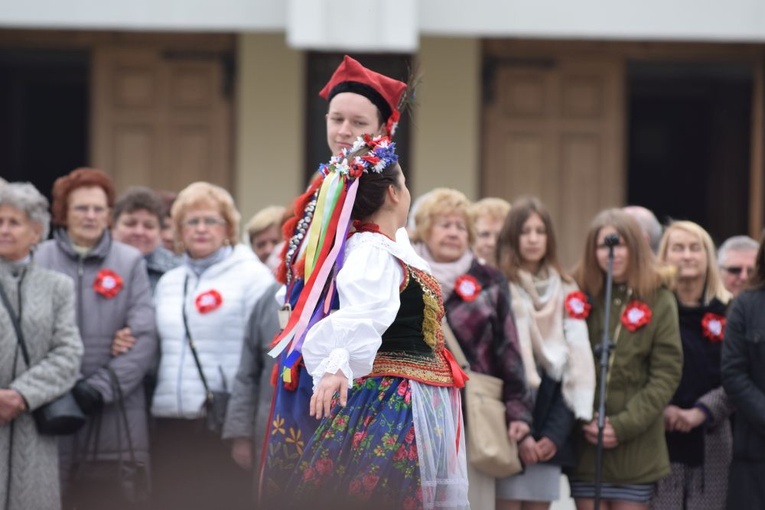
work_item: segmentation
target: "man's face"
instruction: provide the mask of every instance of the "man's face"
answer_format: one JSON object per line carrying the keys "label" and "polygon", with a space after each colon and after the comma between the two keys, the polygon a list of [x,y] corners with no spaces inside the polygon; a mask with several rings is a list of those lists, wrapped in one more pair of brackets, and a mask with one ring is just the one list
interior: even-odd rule
{"label": "man's face", "polygon": [[744,289],[751,275],[753,274],[757,250],[746,250],[744,251],[727,251],[726,260],[720,262],[721,268],[721,273],[724,285],[727,290],[732,293],[734,297],[738,296]]}

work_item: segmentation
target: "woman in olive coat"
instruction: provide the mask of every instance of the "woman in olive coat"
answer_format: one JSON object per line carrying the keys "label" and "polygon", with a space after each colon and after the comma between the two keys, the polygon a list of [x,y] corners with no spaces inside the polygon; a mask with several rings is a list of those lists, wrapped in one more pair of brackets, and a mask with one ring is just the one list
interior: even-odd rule
{"label": "woman in olive coat", "polygon": [[[605,307],[610,306],[609,338],[615,345],[611,353],[607,379],[605,410],[606,418],[603,436],[602,510],[647,509],[657,481],[668,474],[670,469],[664,429],[663,411],[675,392],[680,380],[682,369],[682,349],[680,340],[677,308],[674,296],[663,284],[664,279],[657,268],[655,259],[635,220],[619,209],[604,210],[596,216],[589,230],[584,255],[576,272],[577,283],[590,299],[582,309],[586,313],[591,345],[595,348],[602,340]],[[592,509],[595,490],[595,457],[598,434],[597,416],[583,426],[579,442],[580,450],[578,464],[571,476],[571,489],[579,510]],[[614,248],[612,298],[610,303],[605,303],[605,285],[609,254],[606,237],[614,234],[618,237],[618,243]],[[600,380],[600,358],[596,355],[596,372]]]}

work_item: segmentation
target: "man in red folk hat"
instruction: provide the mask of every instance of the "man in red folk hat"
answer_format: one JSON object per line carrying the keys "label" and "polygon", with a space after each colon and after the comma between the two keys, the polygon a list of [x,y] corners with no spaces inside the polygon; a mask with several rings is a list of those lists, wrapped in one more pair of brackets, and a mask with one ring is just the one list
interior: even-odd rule
{"label": "man in red folk hat", "polygon": [[[399,120],[401,107],[405,104],[407,95],[407,84],[367,69],[351,57],[345,56],[343,60],[319,95],[329,102],[327,116],[327,142],[334,155],[345,149],[350,149],[357,138],[364,134],[392,136]],[[309,441],[320,422],[309,415],[309,404],[313,392],[312,379],[306,370],[299,351],[295,350],[288,356],[283,353],[277,361],[276,390],[266,439],[268,443],[263,455],[260,489],[261,508],[277,508],[282,501],[283,492],[305,445]],[[285,302],[295,308],[300,293],[296,291],[295,295],[286,295]]]}
{"label": "man in red folk hat", "polygon": [[350,148],[356,138],[364,134],[393,136],[400,117],[400,109],[408,87],[405,83],[385,76],[365,68],[360,63],[346,55],[341,63],[319,95],[330,102],[327,117],[327,140],[332,153],[336,154],[344,148]]}

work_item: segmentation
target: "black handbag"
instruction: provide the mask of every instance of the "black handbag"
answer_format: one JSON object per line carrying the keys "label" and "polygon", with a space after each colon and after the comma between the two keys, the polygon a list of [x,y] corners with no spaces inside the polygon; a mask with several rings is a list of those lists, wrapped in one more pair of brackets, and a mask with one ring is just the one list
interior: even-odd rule
{"label": "black handbag", "polygon": [[209,386],[193,341],[190,334],[185,306],[187,293],[188,281],[188,276],[184,283],[184,290],[182,304],[182,315],[186,338],[188,342],[201,380],[205,390],[205,401],[203,405],[206,415],[206,426],[209,431],[221,437],[225,421],[228,403],[231,395],[227,388],[225,376],[220,365],[218,368],[220,371],[223,384],[223,390],[212,391]]}
{"label": "black handbag", "polygon": [[[67,496],[67,500],[75,507],[92,508],[96,505],[105,501],[119,501],[135,508],[146,505],[150,497],[150,478],[147,463],[136,461],[122,390],[116,375],[111,368],[107,368],[110,378],[112,390],[115,396],[114,403],[118,415],[116,421],[117,447],[119,460],[98,459],[103,409],[94,416],[88,427],[83,448],[75,447],[76,456],[72,468],[72,487]],[[128,459],[124,459],[122,453],[122,431],[123,427],[127,443]],[[92,448],[89,456],[88,451],[92,443]]]}
{"label": "black handbag", "polygon": [[[73,434],[85,424],[86,419],[70,390],[56,399],[32,411],[32,415],[39,433],[47,435],[66,435]],[[9,315],[18,339],[22,352],[23,357],[28,369],[31,367],[29,354],[22,331],[19,318],[15,313],[2,286],[0,286],[0,297]]]}

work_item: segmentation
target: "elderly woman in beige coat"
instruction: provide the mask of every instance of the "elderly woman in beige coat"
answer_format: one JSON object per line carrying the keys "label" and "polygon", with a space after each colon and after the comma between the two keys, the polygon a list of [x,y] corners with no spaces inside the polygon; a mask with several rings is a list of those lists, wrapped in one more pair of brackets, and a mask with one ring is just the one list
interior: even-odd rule
{"label": "elderly woman in beige coat", "polygon": [[46,236],[49,220],[47,201],[30,183],[12,183],[0,187],[0,285],[7,296],[15,316],[19,318],[30,360],[30,367],[25,363],[10,314],[4,306],[0,306],[0,415],[0,507],[6,510],[51,510],[60,508],[57,438],[39,434],[30,412],[68,392],[77,379],[83,347],[75,322],[73,282],[69,277],[36,266],[31,255],[32,246]]}

